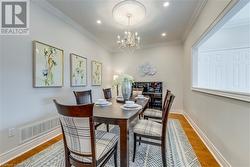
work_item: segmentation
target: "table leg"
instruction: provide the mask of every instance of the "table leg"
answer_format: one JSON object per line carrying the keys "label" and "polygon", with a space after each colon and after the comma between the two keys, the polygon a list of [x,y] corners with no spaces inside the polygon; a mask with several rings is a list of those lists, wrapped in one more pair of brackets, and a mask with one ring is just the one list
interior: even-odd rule
{"label": "table leg", "polygon": [[120,167],[129,167],[129,127],[128,120],[121,120],[119,121],[120,133]]}

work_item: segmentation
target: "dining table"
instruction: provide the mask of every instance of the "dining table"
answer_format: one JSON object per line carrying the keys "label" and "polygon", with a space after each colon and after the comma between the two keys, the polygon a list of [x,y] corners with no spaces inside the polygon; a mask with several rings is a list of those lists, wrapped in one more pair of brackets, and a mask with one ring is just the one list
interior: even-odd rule
{"label": "dining table", "polygon": [[137,100],[133,98],[134,102],[142,106],[141,108],[131,110],[131,109],[127,110],[121,107],[125,103],[119,102],[114,98],[109,101],[113,104],[106,106],[99,106],[95,105],[94,108],[93,114],[94,116],[94,120],[99,123],[104,123],[109,124],[118,125],[120,129],[120,167],[129,167],[129,128],[132,122],[136,119],[138,119],[140,114],[145,110],[148,105],[149,99],[147,98]]}

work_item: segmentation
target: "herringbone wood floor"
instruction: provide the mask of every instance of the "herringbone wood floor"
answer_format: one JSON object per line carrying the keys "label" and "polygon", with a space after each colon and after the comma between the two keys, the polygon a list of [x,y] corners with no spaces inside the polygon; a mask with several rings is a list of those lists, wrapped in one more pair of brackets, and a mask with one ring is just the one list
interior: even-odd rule
{"label": "herringbone wood floor", "polygon": [[[203,167],[219,167],[219,165],[207,148],[201,140],[187,121],[183,115],[177,114],[170,114],[170,118],[174,118],[179,120],[191,144],[199,160],[199,161]],[[61,140],[62,139],[62,135],[59,135],[51,140],[42,144],[31,150],[6,163],[7,164],[2,165],[2,167],[12,167],[21,162],[36,154],[41,151],[45,149],[51,145]]]}

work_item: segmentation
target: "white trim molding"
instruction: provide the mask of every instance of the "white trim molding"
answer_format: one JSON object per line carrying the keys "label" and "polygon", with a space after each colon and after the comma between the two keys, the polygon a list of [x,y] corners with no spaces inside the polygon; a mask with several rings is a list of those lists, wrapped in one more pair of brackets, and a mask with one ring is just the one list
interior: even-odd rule
{"label": "white trim molding", "polygon": [[0,165],[2,165],[7,162],[17,157],[34,148],[52,139],[61,134],[61,128],[59,127],[51,131],[50,132],[33,139],[14,148],[4,153],[0,154]]}
{"label": "white trim molding", "polygon": [[220,90],[208,89],[204,88],[192,87],[191,90],[194,91],[200,92],[208,94],[210,94],[223,97],[234,99],[247,102],[250,102],[250,95],[248,93],[234,92]]}
{"label": "white trim molding", "polygon": [[216,147],[207,136],[198,126],[192,119],[188,113],[184,111],[184,116],[188,122],[192,127],[197,134],[203,142],[214,157],[220,165],[220,166],[225,167],[231,167],[230,163],[226,160],[226,159]]}

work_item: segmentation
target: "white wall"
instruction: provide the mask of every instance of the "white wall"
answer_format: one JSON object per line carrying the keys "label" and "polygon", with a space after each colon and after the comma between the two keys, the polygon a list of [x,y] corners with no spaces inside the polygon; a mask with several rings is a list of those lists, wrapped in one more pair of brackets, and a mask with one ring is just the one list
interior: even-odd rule
{"label": "white wall", "polygon": [[[61,20],[51,13],[45,10],[33,2],[31,2],[30,35],[26,36],[1,36],[2,40],[1,49],[1,64],[0,69],[4,71],[3,78],[1,76],[1,83],[3,87],[3,92],[0,93],[3,101],[3,111],[1,111],[1,118],[0,137],[1,141],[0,148],[0,152],[3,153],[19,145],[19,140],[18,131],[16,131],[16,136],[8,139],[8,128],[16,128],[26,124],[49,117],[56,114],[57,112],[51,100],[55,97],[62,97],[70,102],[74,102],[74,97],[71,90],[81,90],[92,89],[94,99],[99,98],[103,96],[102,89],[104,87],[111,86],[112,74],[109,53],[103,49],[94,42],[68,24]],[[32,88],[32,40],[36,40],[64,49],[64,88]],[[88,62],[88,86],[80,88],[70,88],[70,77],[69,70],[70,66],[69,61],[69,54],[72,52],[81,55],[87,58]],[[91,65],[91,60],[96,60],[103,63],[103,86],[91,86],[90,69]]]}
{"label": "white wall", "polygon": [[[3,76],[2,78],[3,74],[3,71],[1,67],[3,66],[3,60],[2,45],[2,39],[0,36],[0,129],[3,125],[3,121],[2,108],[3,107],[2,100],[2,86]],[[1,142],[1,137],[0,139],[0,144]]]}
{"label": "white wall", "polygon": [[184,48],[185,55],[184,60],[184,110],[205,134],[222,155],[228,163],[235,167],[246,167],[250,166],[250,103],[240,101],[227,98],[210,95],[193,91],[191,91],[191,68],[191,52],[192,46],[206,30],[209,26],[223,10],[228,4],[229,0],[225,0],[221,1],[208,1],[192,30],[185,41]]}
{"label": "white wall", "polygon": [[[175,94],[176,98],[173,105],[172,110],[178,112],[182,112],[183,108],[183,79],[182,81],[183,75],[183,48],[181,44],[177,43],[173,43],[168,45],[159,47],[144,49],[136,51],[134,55],[129,55],[122,53],[118,53],[113,55],[113,69],[116,74],[120,72],[123,73],[127,73],[131,75],[135,78],[135,81],[163,81],[163,90],[165,94],[166,89],[169,89]],[[138,66],[148,62],[156,67],[157,71],[156,75],[143,77],[138,73]]]}

